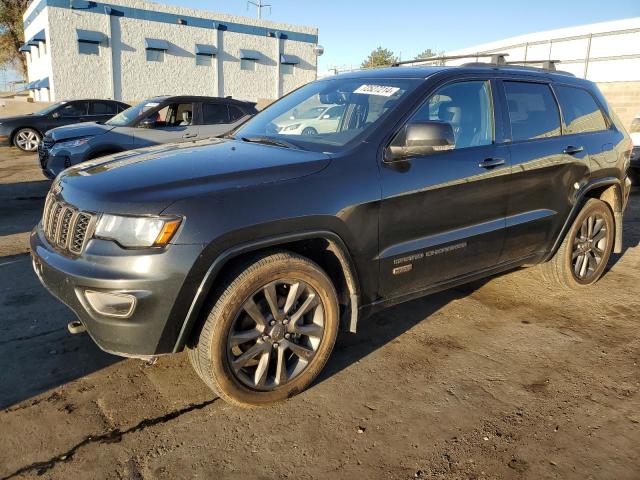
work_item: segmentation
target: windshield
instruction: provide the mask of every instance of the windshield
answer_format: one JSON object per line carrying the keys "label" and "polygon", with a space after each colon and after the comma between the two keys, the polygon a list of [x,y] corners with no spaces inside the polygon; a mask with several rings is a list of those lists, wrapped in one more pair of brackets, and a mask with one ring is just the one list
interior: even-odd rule
{"label": "windshield", "polygon": [[113,117],[104,124],[114,126],[129,126],[131,123],[144,117],[147,112],[161,105],[162,102],[150,100],[151,101],[146,101],[129,108],[125,110]]}
{"label": "windshield", "polygon": [[63,105],[67,103],[68,102],[57,102],[35,113],[37,115],[46,115],[50,113]]}
{"label": "windshield", "polygon": [[[421,79],[389,79],[343,78],[337,77],[332,79],[313,82],[291,93],[261,112],[235,132],[234,136],[241,139],[251,137],[269,138],[288,142],[311,150],[322,151],[335,151],[346,145],[364,132],[370,130],[384,118],[398,103],[401,98],[421,83]],[[291,124],[291,119],[303,119],[316,118],[329,107],[341,106],[334,115],[328,115],[324,122],[311,125],[301,123]]]}

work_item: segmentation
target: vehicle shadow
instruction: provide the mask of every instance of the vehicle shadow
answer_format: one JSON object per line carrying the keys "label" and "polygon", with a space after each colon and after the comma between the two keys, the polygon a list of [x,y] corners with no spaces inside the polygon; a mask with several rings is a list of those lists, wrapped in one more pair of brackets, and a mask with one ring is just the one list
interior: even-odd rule
{"label": "vehicle shadow", "polygon": [[29,255],[17,255],[0,258],[0,309],[2,313],[0,321],[0,408],[5,408],[57,386],[82,377],[117,362],[120,358],[102,352],[92,341],[88,335],[70,335],[66,327],[68,322],[76,318],[74,313],[43,289],[32,269]]}
{"label": "vehicle shadow", "polygon": [[8,235],[30,231],[39,220],[42,214],[45,198],[51,184],[48,180],[38,181],[0,184],[0,218],[2,218],[2,222],[0,222],[0,236]]}

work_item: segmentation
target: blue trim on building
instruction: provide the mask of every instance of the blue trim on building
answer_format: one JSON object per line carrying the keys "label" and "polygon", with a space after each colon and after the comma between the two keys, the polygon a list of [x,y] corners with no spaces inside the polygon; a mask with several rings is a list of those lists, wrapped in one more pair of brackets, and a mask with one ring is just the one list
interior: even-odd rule
{"label": "blue trim on building", "polygon": [[198,55],[216,56],[217,54],[217,49],[216,47],[212,45],[196,44],[195,47],[195,53]]}
{"label": "blue trim on building", "polygon": [[108,37],[104,33],[96,31],[77,29],[76,32],[77,40],[80,42],[99,44],[106,43]]}
{"label": "blue trim on building", "polygon": [[260,61],[263,57],[261,53],[253,50],[241,49],[239,51],[239,55],[240,59],[249,60]]}
{"label": "blue trim on building", "polygon": [[159,50],[168,51],[170,47],[169,42],[159,39],[145,38],[145,49],[150,50]]}
{"label": "blue trim on building", "polygon": [[[173,24],[183,26],[190,26],[202,28],[224,30],[237,33],[267,37],[276,35],[275,31],[265,27],[229,22],[220,22],[215,20],[141,9],[98,2],[78,0],[40,0],[40,2],[25,20],[25,27],[33,21],[45,6],[80,10],[87,12],[120,16],[127,18]],[[278,38],[286,38],[290,40],[317,44],[318,40],[317,35],[286,31],[277,31]]]}
{"label": "blue trim on building", "polygon": [[281,54],[280,57],[280,63],[283,64],[292,65],[296,65],[300,63],[300,59],[296,56],[295,55],[291,55]]}

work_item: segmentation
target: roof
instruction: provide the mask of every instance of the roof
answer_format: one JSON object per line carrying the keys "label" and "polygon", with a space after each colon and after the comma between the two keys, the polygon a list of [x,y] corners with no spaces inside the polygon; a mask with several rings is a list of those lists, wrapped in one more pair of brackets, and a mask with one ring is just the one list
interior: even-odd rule
{"label": "roof", "polygon": [[[524,76],[538,77],[543,76],[547,78],[559,81],[574,83],[592,83],[590,82],[559,71],[555,72],[554,71],[514,65],[500,66],[489,64],[483,64],[471,66],[403,66],[383,68],[377,68],[361,70],[339,74],[340,78],[410,78],[425,79],[437,73],[445,71],[459,73],[487,73],[490,69],[491,73],[510,74]],[[334,77],[325,77],[325,79],[336,78]]]}
{"label": "roof", "polygon": [[248,105],[255,105],[255,102],[239,100],[237,99],[222,97],[203,96],[191,95],[181,95],[175,96],[166,95],[162,96],[151,97],[145,100],[146,102],[153,101],[157,101],[164,102],[170,100],[170,101],[185,102],[208,101],[213,101],[223,103],[237,104]]}

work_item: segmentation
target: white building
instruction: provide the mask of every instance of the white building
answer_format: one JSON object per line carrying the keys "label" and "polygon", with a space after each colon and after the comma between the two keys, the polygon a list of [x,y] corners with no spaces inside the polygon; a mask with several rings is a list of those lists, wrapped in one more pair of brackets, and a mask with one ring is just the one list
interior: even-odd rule
{"label": "white building", "polygon": [[157,95],[190,94],[231,97],[247,100],[274,99],[317,78],[317,28],[291,25],[198,10],[181,8],[134,0],[110,0],[106,3],[81,0],[34,0],[25,12],[24,20],[26,44],[21,49],[27,57],[29,89],[37,101],[86,98],[109,98],[133,102]]}
{"label": "white building", "polygon": [[[598,83],[601,90],[627,127],[635,115],[640,113],[640,17],[626,19],[527,34],[494,42],[481,44],[458,50],[447,52],[447,56],[467,55],[495,53],[507,53],[506,62],[555,60],[557,69],[570,72],[578,77],[585,78]],[[475,61],[467,58],[456,60],[445,61],[447,65],[455,65]],[[485,62],[490,59],[478,56],[477,61]]]}

